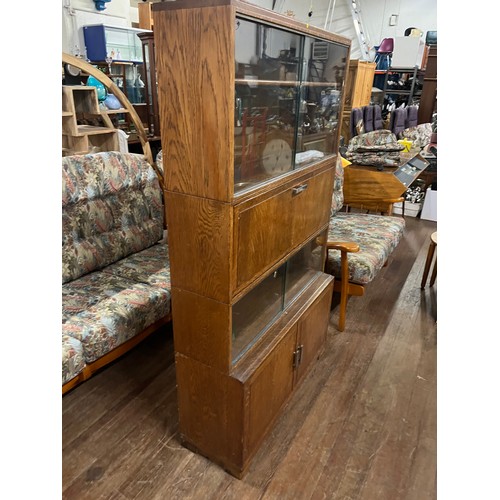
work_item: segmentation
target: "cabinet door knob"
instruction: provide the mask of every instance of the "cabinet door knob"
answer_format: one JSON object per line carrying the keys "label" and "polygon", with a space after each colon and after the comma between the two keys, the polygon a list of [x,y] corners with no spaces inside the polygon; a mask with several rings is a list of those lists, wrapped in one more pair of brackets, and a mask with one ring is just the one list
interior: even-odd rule
{"label": "cabinet door knob", "polygon": [[292,195],[295,196],[299,194],[307,189],[308,185],[307,183],[306,183],[293,188],[292,189]]}

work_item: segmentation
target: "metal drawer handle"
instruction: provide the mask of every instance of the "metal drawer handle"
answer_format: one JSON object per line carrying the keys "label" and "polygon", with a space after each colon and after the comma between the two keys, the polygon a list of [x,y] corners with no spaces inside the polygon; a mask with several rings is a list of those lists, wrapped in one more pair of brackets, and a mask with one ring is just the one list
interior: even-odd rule
{"label": "metal drawer handle", "polygon": [[299,186],[292,188],[292,195],[295,196],[306,190],[308,188],[308,184],[306,183]]}

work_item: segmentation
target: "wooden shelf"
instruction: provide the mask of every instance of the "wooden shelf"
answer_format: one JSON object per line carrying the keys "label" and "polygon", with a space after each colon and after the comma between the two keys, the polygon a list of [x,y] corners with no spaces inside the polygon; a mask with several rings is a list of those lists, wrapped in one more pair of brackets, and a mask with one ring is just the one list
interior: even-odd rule
{"label": "wooden shelf", "polygon": [[62,152],[63,156],[88,153],[92,151],[115,151],[119,150],[119,146],[116,128],[78,124],[77,118],[84,116],[96,117],[101,116],[111,124],[107,114],[100,113],[96,87],[76,86],[62,86],[63,107],[62,114],[63,119],[62,134]]}
{"label": "wooden shelf", "polygon": [[113,110],[109,109],[103,110],[101,110],[101,114],[111,115],[113,114],[117,114],[128,113],[128,110],[124,108],[119,108],[121,109]]}
{"label": "wooden shelf", "polygon": [[289,81],[291,80],[264,80],[242,79],[235,79],[235,84],[239,85],[242,84],[246,84],[250,86],[254,85],[255,86],[265,85],[270,86],[290,86],[313,87],[333,87],[338,84],[331,82],[301,82],[297,80]]}
{"label": "wooden shelf", "polygon": [[111,128],[94,126],[86,125],[80,125],[77,127],[78,135],[81,135],[79,136],[91,135],[102,134],[113,133],[117,130]]}

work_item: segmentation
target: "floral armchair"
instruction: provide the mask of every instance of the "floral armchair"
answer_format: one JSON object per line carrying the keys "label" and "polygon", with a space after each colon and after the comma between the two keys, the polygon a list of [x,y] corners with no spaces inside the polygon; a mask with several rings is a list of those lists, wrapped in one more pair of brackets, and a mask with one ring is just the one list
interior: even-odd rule
{"label": "floral armchair", "polygon": [[331,210],[327,247],[327,255],[325,271],[335,276],[334,291],[340,292],[339,319],[338,327],[339,331],[344,331],[346,318],[347,300],[350,295],[363,296],[365,291],[365,286],[374,280],[382,267],[386,264],[389,257],[398,244],[404,234],[405,218],[365,213],[340,212],[344,202],[343,191],[344,170],[339,156],[337,164]]}

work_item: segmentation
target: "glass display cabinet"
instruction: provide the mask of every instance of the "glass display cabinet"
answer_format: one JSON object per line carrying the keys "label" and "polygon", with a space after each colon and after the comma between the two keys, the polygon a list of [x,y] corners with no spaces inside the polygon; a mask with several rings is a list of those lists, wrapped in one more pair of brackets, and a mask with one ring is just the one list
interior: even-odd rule
{"label": "glass display cabinet", "polygon": [[[234,168],[235,192],[250,188],[259,183],[299,168],[303,168],[321,158],[334,155],[336,147],[334,140],[339,118],[341,90],[345,76],[347,48],[343,45],[325,42],[312,36],[304,36],[297,33],[249,19],[237,17],[235,28],[235,59]],[[247,44],[250,39],[256,44]]]}
{"label": "glass display cabinet", "polygon": [[145,95],[147,123],[148,136],[155,138],[160,136],[159,114],[157,88],[157,80],[155,60],[155,55],[154,36],[152,31],[148,31],[137,34],[142,43],[144,71]]}
{"label": "glass display cabinet", "polygon": [[299,23],[290,18],[239,0],[219,0],[208,5],[200,0],[153,3],[154,35],[162,143],[164,147],[165,194],[172,287],[172,306],[180,435],[183,445],[215,461],[236,477],[242,477],[255,453],[285,404],[321,352],[326,337],[333,287],[333,277],[324,273],[326,231],[328,227],[344,95],[344,81],[351,42],[344,37]]}
{"label": "glass display cabinet", "polygon": [[91,61],[105,61],[109,56],[114,61],[138,62],[142,63],[143,59],[141,42],[137,36],[137,34],[145,30],[139,30],[139,29],[105,25],[106,24],[84,25],[83,30],[87,58]]}

